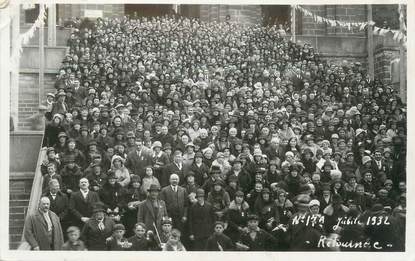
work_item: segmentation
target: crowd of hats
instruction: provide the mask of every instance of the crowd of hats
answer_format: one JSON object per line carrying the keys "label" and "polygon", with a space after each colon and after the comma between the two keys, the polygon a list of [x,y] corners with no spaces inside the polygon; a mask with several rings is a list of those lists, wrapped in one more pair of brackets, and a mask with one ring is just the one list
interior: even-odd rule
{"label": "crowd of hats", "polygon": [[[350,178],[356,178],[359,183],[365,183],[364,173],[371,172],[375,185],[374,199],[386,183],[393,182],[393,189],[398,191],[399,182],[406,182],[405,157],[406,139],[406,107],[392,86],[377,79],[372,80],[367,73],[365,64],[350,61],[334,62],[322,58],[308,43],[294,43],[280,36],[276,27],[246,26],[230,23],[203,22],[195,19],[163,17],[133,19],[126,18],[100,18],[90,27],[75,27],[68,41],[69,53],[64,59],[56,82],[57,96],[65,96],[67,108],[64,113],[53,115],[60,119],[69,137],[76,128],[96,135],[105,128],[112,137],[119,135],[123,142],[130,138],[141,139],[148,148],[179,149],[186,153],[189,146],[196,152],[192,157],[201,157],[210,167],[213,160],[222,157],[231,164],[243,163],[242,168],[250,172],[254,181],[256,172],[262,173],[265,192],[273,194],[280,189],[287,191],[291,200],[308,189],[291,190],[292,172],[298,173],[301,188],[318,181],[312,178],[317,172],[323,181],[323,171],[329,171],[329,179],[324,181],[332,193],[347,197],[341,191]],[[163,143],[156,138],[162,126],[167,126],[173,142]],[[380,159],[387,168],[376,172],[373,162],[376,151],[381,154]],[[316,190],[308,200],[314,205],[319,204],[318,197],[326,187],[316,186]],[[213,159],[205,160],[206,152],[213,152]],[[216,181],[225,187],[229,179]],[[183,144],[182,135],[188,136],[188,143]],[[310,155],[311,162],[304,160],[305,155]],[[334,187],[333,183],[339,183],[342,188]],[[269,172],[274,165],[276,172]],[[249,188],[254,190],[255,182]]]}

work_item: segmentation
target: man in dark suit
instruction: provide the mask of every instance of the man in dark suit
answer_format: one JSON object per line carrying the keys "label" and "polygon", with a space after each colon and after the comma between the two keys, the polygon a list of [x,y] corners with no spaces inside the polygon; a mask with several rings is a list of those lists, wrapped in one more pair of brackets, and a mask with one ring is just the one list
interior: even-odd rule
{"label": "man in dark suit", "polygon": [[136,149],[128,153],[127,158],[125,165],[125,167],[130,171],[130,175],[131,174],[139,175],[142,179],[144,177],[145,173],[145,167],[151,165],[152,165],[152,151],[149,149],[143,146],[143,142],[140,138],[136,138]]}
{"label": "man in dark suit", "polygon": [[161,224],[162,218],[168,216],[165,201],[158,199],[159,195],[160,189],[156,184],[152,184],[148,190],[149,194],[147,199],[138,205],[137,222],[144,223],[148,229],[154,231],[157,229],[160,233],[161,229]]}
{"label": "man in dark suit", "polygon": [[79,227],[83,227],[84,223],[85,223],[89,220],[93,213],[93,204],[100,201],[98,193],[89,190],[89,182],[87,178],[82,178],[79,183],[80,190],[76,192],[72,193],[69,202],[69,209],[72,216],[70,221],[71,225],[74,225]]}
{"label": "man in dark suit", "polygon": [[160,183],[161,187],[165,187],[165,186],[169,185],[169,178],[171,174],[176,174],[179,176],[180,182],[179,184],[182,185],[184,184],[185,171],[183,161],[183,155],[181,151],[182,150],[176,150],[174,153],[173,163],[166,165],[166,166],[162,175],[160,178]]}
{"label": "man in dark suit", "polygon": [[86,246],[88,250],[102,251],[107,249],[106,244],[106,240],[112,235],[113,229],[115,225],[114,221],[106,216],[104,212],[103,203],[99,202],[94,205],[93,211],[93,217],[86,222],[82,230],[81,237]]}
{"label": "man in dark suit", "polygon": [[54,179],[53,179],[49,181],[49,192],[43,195],[47,197],[48,197],[50,201],[50,210],[56,214],[59,218],[61,223],[62,229],[65,232],[68,227],[68,216],[69,200],[66,194],[60,191],[60,186],[58,181]]}
{"label": "man in dark suit", "polygon": [[197,202],[191,206],[190,205],[188,213],[189,231],[190,239],[193,243],[192,250],[199,251],[205,250],[207,240],[213,231],[214,222],[215,218],[215,214],[213,208],[211,204],[205,201],[205,191],[202,189],[198,189],[196,192],[196,196]]}
{"label": "man in dark suit", "polygon": [[187,220],[187,215],[188,199],[186,189],[178,185],[179,183],[179,176],[176,174],[171,174],[170,179],[170,184],[162,189],[160,195],[160,199],[164,201],[166,205],[168,215],[172,218],[173,227],[179,229],[182,233],[184,230],[184,224]]}
{"label": "man in dark suit", "polygon": [[48,197],[41,197],[39,204],[39,209],[34,213],[29,214],[25,222],[24,231],[24,237],[31,247],[32,250],[60,250],[63,244],[63,235],[61,226],[59,220],[59,218],[54,212],[50,211],[50,201]]}

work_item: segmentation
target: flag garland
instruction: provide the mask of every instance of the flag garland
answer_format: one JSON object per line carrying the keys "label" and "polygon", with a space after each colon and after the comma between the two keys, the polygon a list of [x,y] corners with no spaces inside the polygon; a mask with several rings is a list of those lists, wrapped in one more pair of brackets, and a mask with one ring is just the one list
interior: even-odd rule
{"label": "flag garland", "polygon": [[39,28],[45,24],[47,6],[45,4],[41,4],[39,9],[39,13],[38,17],[29,30],[26,31],[26,32],[19,35],[17,41],[17,45],[13,50],[13,52],[11,58],[11,64],[13,65],[17,65],[21,54],[23,50],[23,45],[28,43],[31,38],[33,37],[35,32],[37,28]]}
{"label": "flag garland", "polygon": [[[400,30],[385,29],[373,25],[376,23],[374,21],[364,22],[349,22],[334,20],[319,16],[298,5],[293,6],[305,15],[312,17],[315,22],[320,23],[324,23],[330,26],[338,26],[346,28],[350,31],[352,28],[357,28],[361,31],[365,29],[370,26],[373,28],[373,34],[375,35],[386,36],[389,32],[393,34],[393,39],[398,42],[406,46],[407,38],[406,34]],[[399,12],[400,16],[399,17],[400,21],[404,19],[403,8],[400,4],[399,8]],[[402,24],[406,27],[403,21]]]}

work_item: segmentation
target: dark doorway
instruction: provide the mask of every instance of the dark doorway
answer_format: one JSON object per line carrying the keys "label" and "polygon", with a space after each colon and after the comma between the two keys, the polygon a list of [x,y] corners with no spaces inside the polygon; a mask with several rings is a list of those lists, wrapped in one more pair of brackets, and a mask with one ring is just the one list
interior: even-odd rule
{"label": "dark doorway", "polygon": [[263,21],[263,25],[267,25],[290,24],[291,12],[291,7],[288,5],[263,5],[262,8]]}
{"label": "dark doorway", "polygon": [[[30,9],[24,10],[25,16],[25,23],[30,23],[28,24],[34,23],[37,19],[39,15],[39,11],[40,7],[39,4],[35,4],[33,9]],[[60,5],[56,4],[56,22],[60,21],[59,20],[59,6]],[[47,8],[46,11],[46,16],[45,21],[47,25],[48,10]],[[46,24],[45,26],[47,26]]]}
{"label": "dark doorway", "polygon": [[168,4],[161,4],[157,5],[153,4],[125,4],[124,7],[125,15],[135,17],[133,16],[141,17],[145,16],[147,17],[168,15],[169,14],[173,14],[173,12],[172,5]]}

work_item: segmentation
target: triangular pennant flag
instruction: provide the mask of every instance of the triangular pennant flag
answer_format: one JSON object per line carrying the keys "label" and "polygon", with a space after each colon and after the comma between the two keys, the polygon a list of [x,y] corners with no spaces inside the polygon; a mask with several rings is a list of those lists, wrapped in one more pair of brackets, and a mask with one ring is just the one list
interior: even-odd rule
{"label": "triangular pennant flag", "polygon": [[361,31],[364,30],[365,26],[366,28],[366,23],[361,23],[360,26],[359,30]]}

